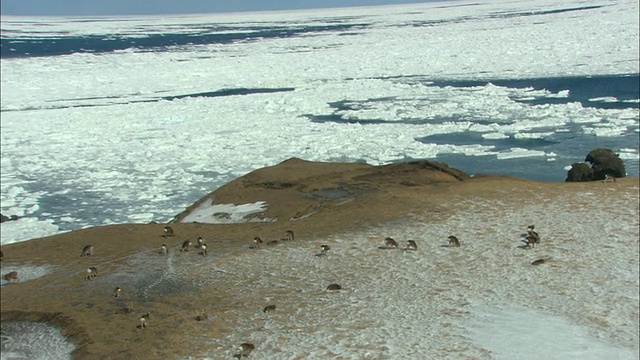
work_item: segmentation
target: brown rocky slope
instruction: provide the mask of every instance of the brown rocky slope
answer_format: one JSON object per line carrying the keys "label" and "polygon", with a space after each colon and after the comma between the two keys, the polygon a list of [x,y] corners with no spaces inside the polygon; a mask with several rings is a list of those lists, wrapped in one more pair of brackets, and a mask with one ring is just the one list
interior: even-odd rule
{"label": "brown rocky slope", "polygon": [[[234,284],[223,280],[225,273],[219,268],[227,261],[233,261],[233,256],[217,256],[242,251],[253,251],[251,240],[258,235],[268,238],[279,238],[287,228],[295,231],[297,241],[306,241],[336,233],[398,221],[413,214],[451,214],[459,210],[464,199],[471,197],[496,200],[496,206],[508,207],[541,196],[550,201],[561,194],[597,189],[606,186],[612,189],[611,196],[622,196],[638,186],[638,178],[625,178],[614,184],[590,183],[547,183],[500,176],[471,176],[440,163],[425,161],[379,166],[356,163],[314,163],[294,158],[272,167],[256,170],[216,190],[176,217],[171,225],[177,236],[168,238],[162,237],[164,224],[127,224],[90,228],[4,246],[3,273],[26,264],[33,266],[48,266],[51,270],[45,276],[2,287],[1,321],[23,320],[48,322],[58,327],[78,346],[72,356],[83,359],[168,358],[207,354],[214,350],[203,347],[207,338],[220,338],[233,331],[234,318],[224,318],[227,311],[245,306]],[[208,201],[218,204],[241,204],[265,201],[268,207],[264,212],[252,215],[254,221],[232,224],[180,223],[192,210]],[[186,255],[177,249],[184,239],[195,241],[200,235],[206,239],[210,255],[205,258],[194,248]],[[142,330],[136,328],[139,316],[147,311],[151,313],[150,328]],[[85,280],[87,266],[96,266],[101,274],[94,280]],[[88,244],[95,246],[95,256],[80,257],[81,249]],[[170,246],[169,258],[157,254],[163,242]],[[194,319],[200,309],[207,312],[209,320],[200,322]],[[117,299],[110,297],[115,286],[122,287],[122,296]],[[203,272],[203,263],[216,261],[216,266]]]}

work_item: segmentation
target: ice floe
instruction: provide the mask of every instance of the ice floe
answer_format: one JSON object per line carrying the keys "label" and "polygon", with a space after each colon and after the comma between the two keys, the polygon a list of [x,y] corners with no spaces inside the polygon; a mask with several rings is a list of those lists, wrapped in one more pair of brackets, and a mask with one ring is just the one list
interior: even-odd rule
{"label": "ice floe", "polygon": [[[397,6],[262,13],[161,16],[91,19],[2,17],[2,35],[25,41],[37,37],[47,41],[52,37],[103,36],[107,39],[141,39],[159,35],[207,36],[217,32],[238,35],[237,41],[150,48],[140,46],[109,52],[36,57],[8,57],[1,62],[0,110],[2,114],[1,213],[24,214],[37,226],[32,233],[10,234],[3,223],[3,243],[40,236],[44,212],[54,225],[48,234],[108,223],[166,221],[219,186],[250,171],[294,157],[315,161],[364,161],[375,164],[446,155],[487,156],[499,162],[554,153],[558,163],[570,163],[585,156],[572,146],[563,149],[564,138],[539,149],[514,142],[509,150],[497,149],[491,141],[571,133],[593,148],[610,139],[613,149],[637,147],[637,141],[629,140],[640,131],[636,94],[631,100],[609,94],[586,96],[594,102],[587,104],[567,89],[505,84],[496,79],[529,79],[574,76],[585,80],[605,76],[633,79],[639,73],[637,1],[607,1],[589,7],[576,0],[527,2],[482,2],[469,7],[428,3]],[[456,143],[457,135],[477,131],[479,143]],[[293,35],[255,38],[253,34],[276,28]],[[433,135],[451,135],[450,141],[421,141]],[[631,175],[639,170],[633,158],[624,158]],[[346,27],[320,31],[311,26],[334,26],[339,23]],[[559,170],[553,161],[548,163],[547,175]]]}

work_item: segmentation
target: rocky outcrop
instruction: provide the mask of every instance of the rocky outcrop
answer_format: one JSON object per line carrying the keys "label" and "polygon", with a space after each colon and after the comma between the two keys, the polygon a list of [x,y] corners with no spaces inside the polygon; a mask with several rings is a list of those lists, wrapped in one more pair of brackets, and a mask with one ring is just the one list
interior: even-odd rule
{"label": "rocky outcrop", "polygon": [[[291,159],[272,167],[256,170],[217,189],[206,200],[226,204],[242,204],[265,201],[268,206],[266,218],[274,221],[214,224],[201,222],[178,222],[171,224],[176,236],[163,237],[165,224],[126,224],[101,226],[65,232],[44,238],[2,245],[4,273],[15,270],[20,273],[20,282],[2,287],[1,322],[44,322],[60,328],[62,334],[77,346],[70,356],[75,359],[108,359],[185,358],[209,349],[209,339],[238,339],[248,332],[233,325],[262,308],[265,299],[273,296],[273,284],[283,292],[278,298],[278,309],[290,309],[315,302],[329,282],[315,280],[317,269],[330,269],[330,280],[369,283],[379,278],[380,258],[413,269],[415,264],[425,265],[417,272],[440,271],[433,279],[446,275],[452,267],[434,266],[429,257],[450,252],[439,249],[446,238],[434,238],[418,233],[422,226],[433,228],[432,234],[448,235],[459,232],[473,238],[474,246],[450,258],[463,265],[481,256],[495,256],[494,261],[484,261],[495,269],[505,266],[546,266],[549,257],[539,256],[523,261],[523,256],[505,257],[503,251],[481,251],[495,247],[495,234],[514,233],[513,227],[500,219],[506,214],[514,218],[528,218],[532,213],[520,205],[542,198],[535,213],[552,218],[564,208],[581,208],[578,217],[601,219],[600,212],[638,202],[637,178],[622,179],[604,193],[602,184],[590,182],[567,184],[489,175],[471,177],[441,163],[422,161],[374,166],[362,163],[314,163],[298,159]],[[377,246],[389,235],[401,240],[414,233],[424,254],[380,250]],[[207,260],[198,251],[180,252],[182,241],[205,236],[213,261]],[[280,240],[287,230],[295,231],[295,241],[281,241],[277,248],[251,249],[256,235],[271,240]],[[337,253],[321,260],[316,255],[325,239]],[[153,313],[149,329],[137,329],[141,314]],[[216,358],[232,358],[233,344],[217,349]],[[101,275],[90,281],[85,279],[87,267],[97,265]],[[96,256],[80,257],[81,250],[88,242],[96,248]],[[487,269],[473,265],[469,278],[482,276]],[[385,304],[396,292],[379,295],[376,306]],[[582,253],[573,257],[575,264],[563,261],[577,268],[586,261]],[[629,243],[613,242],[620,250],[633,245],[633,239],[622,237]],[[115,285],[122,289],[122,297],[108,298]],[[606,236],[594,236],[597,247],[607,243]],[[210,319],[196,319],[198,308],[206,312]],[[563,230],[565,225],[543,220],[548,226]],[[601,206],[583,206],[602,203],[603,198],[618,199]],[[161,244],[169,246],[169,256],[162,255]],[[54,270],[46,273],[32,270],[43,267]],[[358,278],[360,265],[368,277]],[[175,304],[203,304],[186,308]],[[507,280],[516,285],[517,276]],[[169,346],[165,344],[188,344],[184,346]],[[610,259],[604,253],[603,264]],[[602,255],[594,250],[590,255]],[[194,331],[202,335],[193,338]]]}
{"label": "rocky outcrop", "polygon": [[0,214],[0,223],[2,223],[8,221],[13,221],[18,220],[18,216],[16,215],[6,216],[2,214]]}
{"label": "rocky outcrop", "polygon": [[263,201],[269,204],[268,209],[262,216],[269,219],[295,219],[317,213],[324,208],[356,199],[380,191],[398,186],[411,187],[434,186],[457,183],[472,178],[467,174],[444,163],[426,160],[398,163],[376,166],[364,163],[347,163],[313,162],[291,157],[277,165],[256,170],[225,185],[201,199],[185,211],[176,216],[172,222],[180,222],[207,201],[217,204],[245,204]]}
{"label": "rocky outcrop", "polygon": [[582,182],[591,181],[593,178],[593,170],[585,163],[575,163],[571,165],[571,169],[569,170],[567,175],[566,182]]}
{"label": "rocky outcrop", "polygon": [[446,163],[425,160],[415,161],[396,163],[375,167],[368,173],[355,177],[357,180],[370,182],[374,184],[397,184],[408,186],[435,185],[433,184],[461,181],[469,179],[470,175],[454,168],[449,167]]}
{"label": "rocky outcrop", "polygon": [[586,156],[585,161],[592,164],[591,168],[593,171],[593,180],[604,180],[606,175],[611,175],[618,179],[626,176],[626,172],[624,164],[617,154],[615,154],[611,149],[599,148],[594,150],[593,150]]}
{"label": "rocky outcrop", "polygon": [[568,173],[565,182],[579,182],[604,180],[607,174],[617,178],[626,177],[626,171],[623,161],[611,149],[599,148],[594,150],[593,150],[586,156],[585,161],[591,164],[591,166],[585,163],[574,163]]}

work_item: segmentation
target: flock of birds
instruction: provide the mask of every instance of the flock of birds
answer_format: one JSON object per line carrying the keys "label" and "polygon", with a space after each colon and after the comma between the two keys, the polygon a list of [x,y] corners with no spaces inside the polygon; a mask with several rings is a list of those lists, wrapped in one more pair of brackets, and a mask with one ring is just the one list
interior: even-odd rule
{"label": "flock of birds", "polygon": [[[282,238],[273,240],[265,241],[259,236],[254,237],[252,249],[260,249],[263,245],[270,246],[276,245],[282,242],[292,241],[296,238],[293,230],[287,230]],[[540,235],[534,230],[535,226],[531,225],[527,227],[527,232],[524,236],[522,248],[531,248],[540,243]],[[242,359],[247,356],[255,349],[255,345],[249,342],[240,344],[236,357]],[[379,247],[382,249],[398,249],[399,245],[397,241],[389,236],[384,239],[384,245]],[[200,250],[199,254],[203,256],[208,256],[207,246],[202,237],[198,237],[195,247]],[[87,280],[92,280],[100,275],[96,266],[87,267],[85,278]],[[15,270],[3,275],[4,280],[9,284],[18,282],[18,272]],[[144,329],[149,326],[149,322],[150,314],[147,312],[139,318],[137,328]],[[95,248],[91,245],[86,245],[82,250],[81,257],[93,257]],[[404,251],[418,251],[418,246],[415,240],[406,240]],[[460,247],[462,242],[455,236],[452,235],[448,237],[448,247]],[[191,240],[184,240],[179,249],[180,252],[188,252],[192,246]],[[331,249],[331,246],[327,244],[321,244],[319,256],[326,256]],[[163,237],[167,238],[176,236],[174,230],[169,226],[165,226]],[[209,319],[207,315],[201,308],[194,320],[201,321]],[[343,289],[340,284],[334,283],[327,286],[325,289],[331,291]],[[276,312],[276,306],[274,303],[263,308],[263,312],[267,313]],[[169,245],[162,243],[159,253],[162,255],[167,255],[169,251]],[[115,287],[112,297],[116,298],[120,298],[122,290],[120,287]],[[124,309],[127,313],[133,312],[133,305],[129,302]],[[533,266],[543,263],[543,258],[532,262]],[[3,258],[3,254],[0,250],[0,262]]]}
{"label": "flock of birds", "polygon": [[[295,233],[291,230],[286,230],[283,238],[265,241],[261,236],[254,236],[252,249],[259,249],[263,246],[273,246],[285,242],[295,240]],[[534,229],[534,225],[527,226],[527,232],[523,241],[524,243],[523,248],[529,248],[533,247],[540,242],[540,236]],[[250,354],[256,347],[253,343],[246,342],[239,345],[236,357],[242,359]],[[383,249],[398,249],[399,245],[397,241],[389,236],[384,239],[384,245],[379,248]],[[198,237],[196,247],[201,250],[200,255],[205,256],[208,254],[206,245],[202,237]],[[418,246],[416,240],[406,240],[404,251],[418,251]],[[461,243],[457,236],[452,235],[448,237],[448,247],[460,247]],[[321,243],[319,256],[326,256],[331,249],[331,245]],[[164,238],[176,236],[174,230],[169,226],[164,226]],[[180,252],[188,252],[192,244],[190,240],[185,240],[180,247]],[[270,304],[263,308],[263,313],[271,313],[276,311],[276,304]],[[327,285],[326,290],[330,291],[341,290],[342,286],[336,283]],[[206,320],[209,316],[201,309],[195,319],[198,321]],[[168,246],[162,243],[160,253],[164,255],[168,255]],[[541,259],[531,263],[534,265],[542,264],[545,261]]]}

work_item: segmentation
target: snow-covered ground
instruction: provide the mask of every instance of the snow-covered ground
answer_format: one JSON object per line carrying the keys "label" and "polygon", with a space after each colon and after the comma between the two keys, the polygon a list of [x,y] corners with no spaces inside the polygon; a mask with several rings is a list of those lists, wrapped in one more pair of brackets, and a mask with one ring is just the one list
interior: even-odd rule
{"label": "snow-covered ground", "polygon": [[26,322],[3,322],[0,327],[2,342],[2,349],[0,352],[0,359],[5,360],[45,360],[56,359],[63,360],[72,358],[70,354],[75,349],[75,345],[67,341],[57,328],[42,323]]}
{"label": "snow-covered ground", "polygon": [[[17,271],[19,274],[19,282],[29,281],[46,275],[54,269],[50,266],[43,266],[35,265],[23,264],[16,266],[4,266],[4,263],[0,269],[3,276],[11,271]],[[1,286],[5,286],[10,285],[3,277],[0,281]]]}
{"label": "snow-covered ground", "polygon": [[[499,202],[471,197],[461,204],[463,210],[451,215],[416,214],[414,218],[381,227],[319,239],[306,239],[259,250],[244,248],[225,254],[213,254],[212,266],[221,271],[211,275],[235,289],[245,307],[225,313],[225,320],[234,326],[234,332],[223,338],[208,340],[211,350],[206,354],[217,360],[223,353],[231,359],[237,344],[248,341],[256,344],[255,359],[392,359],[405,358],[440,359],[639,359],[639,337],[638,188],[630,189],[628,194],[610,197],[612,189],[603,184],[603,189],[536,199],[520,204],[508,199],[509,189],[505,189],[505,200]],[[526,226],[533,223],[542,237],[541,244],[529,250],[520,247]],[[388,235],[395,238],[403,248],[405,240],[412,239],[418,243],[418,251],[380,248]],[[453,234],[461,240],[461,248],[448,248],[446,238]],[[326,256],[319,256],[321,243],[332,247]],[[336,291],[324,290],[330,283],[339,283],[343,289]],[[262,308],[276,303],[276,312],[264,314]],[[212,274],[210,267],[202,266],[202,274]],[[531,265],[537,259],[545,259],[543,264]]]}
{"label": "snow-covered ground", "polygon": [[[637,137],[639,118],[637,108],[614,109],[584,106],[577,102],[533,105],[521,102],[528,99],[563,99],[569,92],[487,85],[465,87],[433,85],[433,80],[525,78],[639,73],[638,2],[629,0],[591,3],[576,0],[445,2],[398,6],[291,12],[93,19],[89,22],[78,19],[2,17],[3,36],[20,38],[106,34],[134,38],[152,34],[198,33],[214,23],[240,33],[244,26],[298,28],[311,24],[326,25],[341,23],[353,25],[348,31],[313,32],[284,38],[267,38],[219,44],[181,46],[162,50],[130,49],[107,53],[2,59],[1,65],[1,213],[24,217],[1,225],[2,244],[89,226],[131,222],[166,221],[220,185],[253,170],[293,157],[323,161],[366,161],[375,165],[408,158],[433,158],[441,153],[494,157],[498,162],[526,157],[541,160],[558,170],[582,158],[563,158],[555,151],[516,145],[504,150],[485,144],[438,143],[418,140],[430,135],[476,133],[484,139],[542,139],[580,135],[605,143],[610,139]],[[247,95],[209,97],[182,95],[241,88],[281,90]],[[623,141],[625,161],[637,168],[638,150],[635,140]],[[309,120],[335,115],[347,123]],[[338,111],[329,104],[345,101],[348,106]],[[604,97],[601,103],[616,103],[615,99]]]}
{"label": "snow-covered ground", "polygon": [[252,219],[252,215],[267,211],[268,204],[262,200],[255,203],[235,205],[236,204],[214,204],[210,199],[205,201],[192,211],[180,221],[186,223],[190,222],[209,223],[237,223],[247,221],[268,221],[268,219]]}
{"label": "snow-covered ground", "polygon": [[[594,183],[592,190],[529,197],[524,203],[511,197],[512,189],[505,187],[501,199],[474,196],[455,200],[458,211],[416,213],[404,220],[313,240],[297,232],[296,240],[260,249],[251,249],[249,242],[210,253],[206,262],[184,259],[179,267],[171,255],[164,264],[162,258],[139,254],[132,261],[144,261],[147,266],[160,266],[151,287],[162,281],[193,281],[201,291],[211,291],[208,286],[229,290],[235,305],[202,303],[205,310],[222,306],[227,309],[219,320],[234,329],[221,338],[192,334],[194,345],[190,359],[232,359],[242,341],[256,344],[252,359],[396,359],[400,358],[449,359],[613,359],[639,359],[639,246],[640,230],[637,185],[620,192],[616,184]],[[264,209],[265,203],[217,206],[205,203],[192,213],[201,218],[220,211],[239,221],[242,217]],[[30,339],[3,325],[3,336],[10,337],[3,359],[20,352],[33,353]],[[39,346],[63,355],[73,347],[62,348],[59,334],[39,330],[31,323],[28,332],[38,332]],[[534,224],[542,239],[534,249],[522,249],[526,226]],[[45,275],[48,270],[26,266],[18,269],[28,274],[22,281]],[[400,242],[400,249],[384,249],[383,242],[388,235]],[[456,235],[461,241],[460,248],[448,247],[447,236]],[[403,251],[405,240],[416,240],[417,251]],[[332,246],[327,255],[319,256],[321,243]],[[324,290],[331,283],[341,284],[341,291]],[[261,309],[275,303],[276,312],[265,314]],[[545,261],[535,266],[531,263],[541,259]]]}

